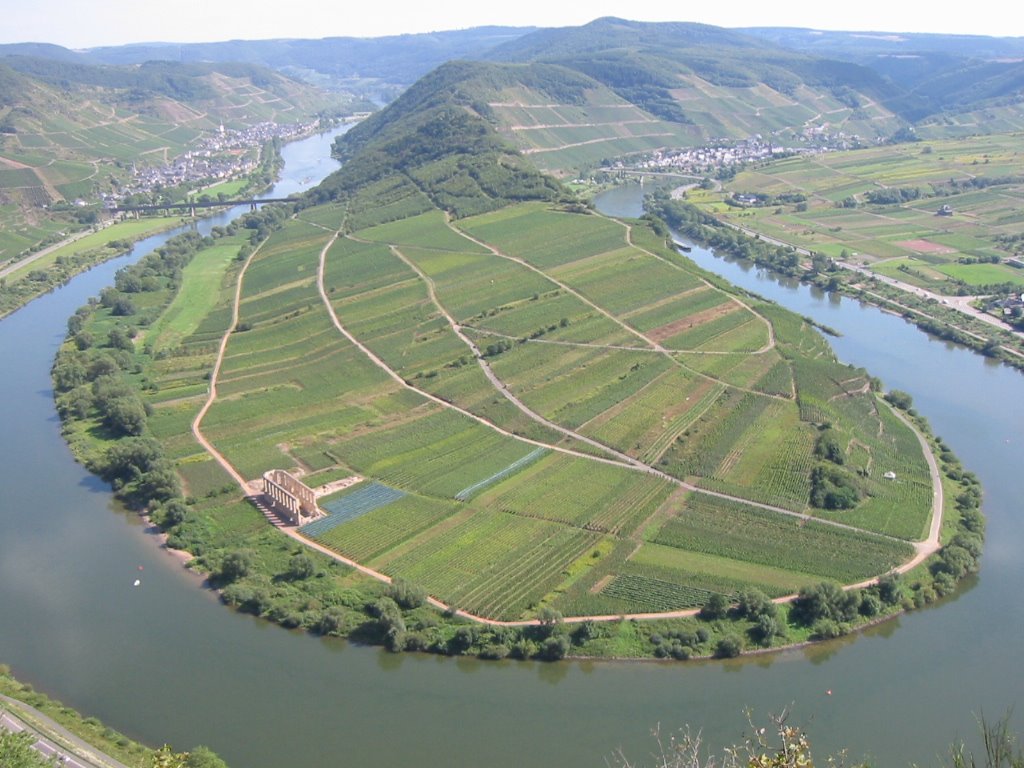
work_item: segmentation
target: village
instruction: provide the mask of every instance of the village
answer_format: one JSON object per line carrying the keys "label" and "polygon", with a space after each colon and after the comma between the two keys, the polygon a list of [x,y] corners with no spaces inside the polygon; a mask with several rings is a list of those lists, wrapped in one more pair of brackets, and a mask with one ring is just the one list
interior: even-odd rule
{"label": "village", "polygon": [[244,175],[256,169],[260,162],[260,149],[272,140],[287,142],[308,134],[320,127],[320,119],[306,123],[282,124],[263,122],[240,130],[226,129],[222,124],[214,135],[201,138],[195,148],[175,158],[173,162],[158,166],[132,166],[131,180],[120,185],[114,191],[100,195],[105,208],[113,208],[128,201],[146,203],[155,201],[160,193],[173,188],[184,186],[198,188]]}
{"label": "village", "polygon": [[771,137],[765,138],[760,133],[741,141],[720,139],[699,147],[659,149],[641,156],[633,162],[618,161],[609,166],[614,170],[646,170],[654,172],[672,172],[698,176],[714,176],[743,165],[790,156],[840,150],[862,145],[858,136],[841,133],[832,133],[819,126],[809,126],[798,136],[791,137],[789,143],[797,141],[799,146],[783,146]]}

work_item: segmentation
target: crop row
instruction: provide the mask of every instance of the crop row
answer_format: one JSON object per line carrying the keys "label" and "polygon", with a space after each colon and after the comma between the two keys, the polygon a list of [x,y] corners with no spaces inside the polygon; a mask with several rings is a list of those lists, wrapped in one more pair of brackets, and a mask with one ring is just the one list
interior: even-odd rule
{"label": "crop row", "polygon": [[407,266],[393,256],[386,246],[378,244],[367,244],[340,237],[332,246],[325,259],[325,286],[332,300],[338,302],[348,297],[378,290],[410,277]]}
{"label": "crop row", "polygon": [[714,593],[704,589],[634,574],[624,574],[615,577],[601,593],[607,596],[624,602],[628,605],[627,612],[649,612],[678,610],[703,606]]}
{"label": "crop row", "polygon": [[479,492],[488,486],[498,482],[510,476],[531,463],[538,460],[547,453],[547,449],[541,448],[536,448],[527,454],[495,473],[461,490],[455,494],[455,498],[460,501],[466,501],[474,494]]}
{"label": "crop row", "polygon": [[369,483],[358,487],[342,496],[326,502],[321,505],[326,510],[327,515],[304,526],[301,530],[307,536],[318,537],[342,524],[360,517],[406,496],[405,492],[377,483]]}
{"label": "crop row", "polygon": [[600,465],[572,457],[553,456],[511,477],[493,490],[479,497],[479,502],[491,508],[515,514],[541,518],[583,526],[588,525],[599,530],[618,530],[626,520],[638,510],[647,510],[643,516],[649,515],[660,502],[663,493],[667,494],[667,483],[629,470],[609,465]]}
{"label": "crop row", "polygon": [[699,281],[682,270],[673,270],[694,280],[692,288],[669,298],[656,301],[645,298],[636,304],[632,310],[624,313],[622,317],[633,327],[645,333],[680,320],[687,316],[699,313],[730,301],[727,295],[716,289]]}
{"label": "crop row", "polygon": [[545,205],[522,205],[460,221],[460,228],[493,245],[505,253],[522,258],[541,268],[548,268],[622,247],[625,241],[625,231],[621,226],[611,221],[583,215],[551,211]]}
{"label": "crop row", "polygon": [[873,535],[841,529],[823,523],[805,522],[776,513],[717,498],[695,494],[687,500],[685,512],[665,523],[653,541],[664,545],[852,582],[886,572],[913,554],[909,546]]}
{"label": "crop row", "polygon": [[[675,268],[638,250],[620,245],[618,249],[570,263],[551,271],[553,275],[595,303],[615,314],[631,311],[689,291],[700,285],[700,281],[691,274]],[[679,306],[683,315],[689,310],[689,295],[679,297]]]}
{"label": "crop row", "polygon": [[317,540],[329,547],[362,563],[370,564],[395,548],[452,516],[457,510],[456,504],[409,494],[364,516],[351,520],[336,528],[317,536]]}
{"label": "crop row", "polygon": [[684,418],[698,402],[699,393],[703,393],[711,384],[705,379],[698,379],[678,368],[670,368],[649,383],[581,427],[584,433],[636,455],[640,452],[648,450],[649,443],[663,438],[665,431],[674,429],[677,422]]}
{"label": "crop row", "polygon": [[457,493],[478,480],[501,470],[523,455],[524,445],[521,441],[501,435],[488,428],[451,411],[434,411],[424,418],[399,423],[337,442],[338,452],[346,461],[363,473],[384,479],[403,488],[418,489],[435,495],[452,498]]}
{"label": "crop row", "polygon": [[539,599],[553,578],[597,539],[599,535],[556,524],[499,513],[479,511],[467,520],[436,535],[421,534],[418,546],[385,564],[387,571],[422,584],[433,594],[469,610],[498,610],[503,615],[517,615],[531,598]]}
{"label": "crop row", "polygon": [[484,253],[485,249],[448,227],[442,212],[438,210],[432,210],[419,215],[361,230],[359,234],[359,238],[382,243],[401,245],[409,245],[443,251]]}
{"label": "crop row", "polygon": [[681,476],[714,476],[734,445],[742,439],[754,422],[768,406],[769,399],[728,390],[718,400],[714,406],[705,412],[691,428],[680,437],[666,456],[674,470]]}
{"label": "crop row", "polygon": [[799,588],[820,578],[807,574],[769,566],[763,564],[681,549],[646,541],[621,567],[618,572],[635,574],[686,585],[724,594],[731,594],[750,587],[755,587],[774,597],[797,592]]}

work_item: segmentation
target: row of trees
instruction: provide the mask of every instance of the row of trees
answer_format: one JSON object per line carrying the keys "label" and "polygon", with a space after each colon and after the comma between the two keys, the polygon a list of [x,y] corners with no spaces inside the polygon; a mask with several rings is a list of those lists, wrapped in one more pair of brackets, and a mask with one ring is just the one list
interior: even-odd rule
{"label": "row of trees", "polygon": [[803,273],[798,254],[792,247],[773,245],[757,238],[752,238],[723,224],[697,207],[682,200],[672,199],[666,191],[660,189],[646,198],[645,205],[648,218],[657,219],[689,238],[736,257],[752,261],[791,276],[800,277]]}

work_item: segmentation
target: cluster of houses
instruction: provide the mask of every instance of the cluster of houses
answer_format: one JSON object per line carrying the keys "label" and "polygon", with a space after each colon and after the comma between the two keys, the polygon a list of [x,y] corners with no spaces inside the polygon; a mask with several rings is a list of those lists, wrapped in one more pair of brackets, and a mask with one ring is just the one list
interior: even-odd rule
{"label": "cluster of houses", "polygon": [[[630,168],[657,171],[670,171],[681,172],[693,175],[708,175],[721,168],[747,162],[767,159],[777,155],[792,153],[792,150],[776,146],[758,136],[739,142],[721,142],[700,147],[656,150],[637,162],[628,163]],[[626,167],[624,163],[619,162],[611,167]]]}
{"label": "cluster of houses", "polygon": [[262,146],[274,138],[288,141],[308,133],[317,127],[318,121],[310,123],[282,124],[264,122],[239,130],[227,129],[222,125],[213,135],[201,138],[192,149],[165,165],[139,167],[133,163],[131,179],[112,192],[101,195],[104,205],[109,208],[117,205],[132,195],[150,195],[164,188],[176,187],[183,184],[195,185],[212,183],[238,177],[254,170],[258,161],[250,150]]}
{"label": "cluster of houses", "polygon": [[985,308],[987,312],[1000,316],[1007,320],[1024,317],[1024,293],[1015,293],[1003,299],[994,300],[988,303]]}

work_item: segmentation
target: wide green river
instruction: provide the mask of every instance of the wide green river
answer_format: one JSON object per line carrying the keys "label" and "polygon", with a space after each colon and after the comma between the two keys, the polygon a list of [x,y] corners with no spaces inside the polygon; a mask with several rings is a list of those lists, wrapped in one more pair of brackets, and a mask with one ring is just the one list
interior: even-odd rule
{"label": "wide green river", "polygon": [[[649,730],[691,724],[714,746],[740,738],[749,708],[756,719],[792,707],[791,721],[807,725],[818,754],[847,747],[853,756],[871,756],[877,765],[938,765],[947,745],[957,737],[975,738],[977,714],[1000,715],[1024,694],[1019,662],[1024,616],[1024,514],[1024,376],[927,336],[895,316],[791,284],[694,248],[693,256],[702,266],[843,332],[832,342],[841,360],[864,366],[891,387],[910,391],[917,407],[985,485],[988,538],[980,576],[954,598],[839,642],[728,663],[494,662],[386,653],[289,631],[230,611],[159,546],[137,517],[118,508],[105,485],[74,463],[60,435],[48,372],[68,315],[107,284],[125,259],[94,269],[0,322],[0,424],[0,657],[20,678],[149,745],[169,742],[179,749],[207,743],[236,768],[340,766],[605,766],[619,747],[641,763],[653,749]],[[274,193],[284,195],[333,171],[327,135],[287,146],[285,177]],[[635,215],[638,193],[627,188],[601,200],[602,210]],[[165,241],[164,236],[138,244],[130,260]]]}

